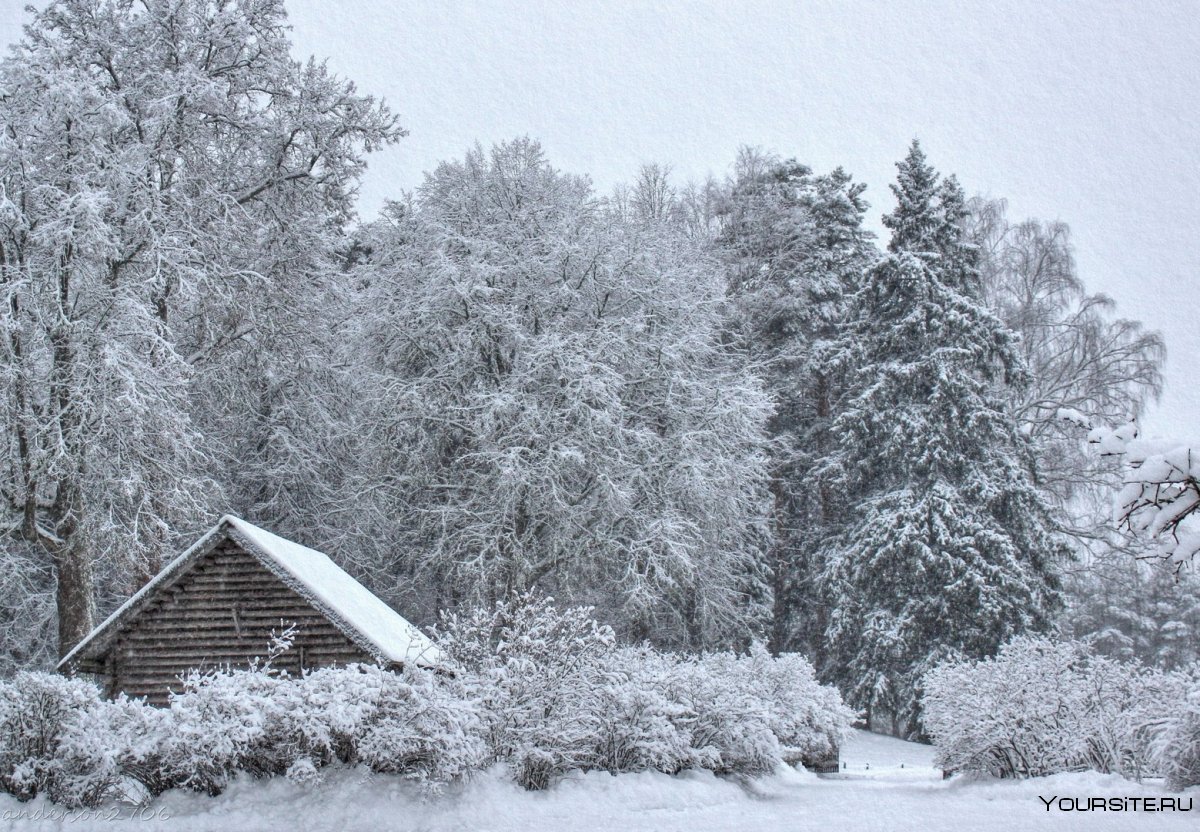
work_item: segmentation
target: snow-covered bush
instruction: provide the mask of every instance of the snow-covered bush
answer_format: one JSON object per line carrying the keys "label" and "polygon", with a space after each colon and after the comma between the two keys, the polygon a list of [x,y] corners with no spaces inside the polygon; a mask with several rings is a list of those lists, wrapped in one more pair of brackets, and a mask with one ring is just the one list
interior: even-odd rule
{"label": "snow-covered bush", "polygon": [[444,617],[439,635],[439,647],[462,667],[464,682],[479,700],[489,760],[510,764],[517,782],[529,789],[546,788],[568,770],[587,767],[590,738],[589,725],[579,717],[588,712],[605,680],[606,662],[616,647],[613,631],[595,622],[587,608],[557,609],[551,599],[526,596],[498,603],[493,609]]}
{"label": "snow-covered bush", "polygon": [[0,682],[0,789],[24,801],[44,792],[55,802],[73,807],[94,805],[104,798],[119,781],[120,775],[112,750],[116,744],[108,721],[103,718],[107,704],[100,699],[98,688],[90,682],[43,673],[21,672],[10,682]]}
{"label": "snow-covered bush", "polygon": [[156,777],[161,786],[186,788],[217,794],[237,771],[246,770],[256,775],[283,774],[298,757],[307,755],[296,747],[285,727],[286,716],[276,695],[282,680],[266,672],[227,669],[191,674],[185,678],[183,691],[171,696],[167,721],[156,752]]}
{"label": "snow-covered bush", "polygon": [[856,714],[844,704],[836,688],[818,683],[812,665],[800,654],[788,653],[773,658],[762,644],[755,644],[747,656],[738,658],[731,670],[746,679],[753,680],[752,692],[767,707],[772,731],[781,744],[785,760],[792,763],[826,759],[835,753],[849,737]]}
{"label": "snow-covered bush", "polygon": [[1200,664],[1194,664],[1190,668],[1171,675],[1176,684],[1167,687],[1160,711],[1167,715],[1156,722],[1151,729],[1152,737],[1152,759],[1171,787],[1179,789],[1200,785]]}
{"label": "snow-covered bush", "polygon": [[742,675],[746,668],[735,655],[727,653],[714,653],[688,659],[680,666],[678,696],[693,714],[692,743],[705,767],[721,773],[761,774],[774,770],[783,758],[783,748],[773,730],[770,710],[757,694],[755,679]]}
{"label": "snow-covered bush", "polygon": [[376,771],[400,774],[433,788],[463,776],[478,767],[484,755],[476,710],[457,680],[413,667],[396,673],[370,664],[321,669],[300,678],[276,675],[264,669],[225,670],[187,677],[184,691],[171,697],[166,723],[155,752],[157,765],[148,766],[155,785],[146,784],[154,792],[173,785],[216,793],[238,771],[257,776],[286,776],[297,781],[319,778],[319,767],[336,760],[363,763]]}
{"label": "snow-covered bush", "polygon": [[792,653],[773,658],[762,644],[755,644],[747,654],[711,653],[688,660],[681,666],[679,695],[694,714],[693,745],[701,754],[702,764],[719,772],[761,773],[774,769],[781,760],[790,763],[818,760],[830,756],[848,736],[854,716],[835,689],[819,684],[807,659]]}
{"label": "snow-covered bush", "polygon": [[695,714],[678,696],[681,661],[678,656],[642,646],[615,650],[608,657],[602,683],[595,690],[581,716],[587,723],[590,742],[586,753],[587,767],[616,773],[652,770],[673,773],[692,767],[702,767],[716,756],[700,753],[692,745]]}
{"label": "snow-covered bush", "polygon": [[1025,777],[1088,769],[1136,777],[1151,771],[1151,726],[1169,688],[1173,686],[1172,677],[1133,663],[1123,663],[1093,655],[1084,642],[1056,642],[1040,638],[1019,638],[1005,645],[996,657],[984,660],[943,663],[925,676],[924,723],[938,750],[937,761],[946,770],[984,772],[1003,777]]}
{"label": "snow-covered bush", "polygon": [[527,788],[545,788],[570,769],[602,769],[613,773],[650,770],[677,772],[686,768],[708,768],[721,773],[763,773],[782,762],[827,756],[846,737],[852,717],[835,690],[816,683],[811,666],[800,656],[771,657],[761,645],[743,657],[729,652],[692,656],[663,653],[646,646],[617,648],[611,631],[595,622],[586,608],[558,610],[549,599],[526,597],[499,604],[495,609],[445,618],[439,640],[442,650],[460,664],[463,683],[478,696],[491,760],[509,764],[517,781]]}
{"label": "snow-covered bush", "polygon": [[372,711],[364,722],[358,745],[358,759],[376,771],[403,775],[431,789],[464,777],[481,766],[487,752],[480,733],[480,723],[475,703],[469,700],[461,682],[424,670],[408,668],[402,673],[393,673],[377,668],[363,668],[363,674],[372,682]]}
{"label": "snow-covered bush", "polygon": [[[128,698],[121,694],[115,701],[101,703],[102,707],[94,713],[93,722],[97,727],[104,726],[108,733],[108,744],[91,743],[91,752],[97,756],[96,765],[114,764],[121,775],[140,785],[147,795],[154,796],[179,785],[180,778],[186,774],[181,764],[167,766],[171,744],[168,740],[174,728],[173,715],[169,710],[150,706],[144,700]],[[88,737],[82,737],[83,744],[89,744]]]}

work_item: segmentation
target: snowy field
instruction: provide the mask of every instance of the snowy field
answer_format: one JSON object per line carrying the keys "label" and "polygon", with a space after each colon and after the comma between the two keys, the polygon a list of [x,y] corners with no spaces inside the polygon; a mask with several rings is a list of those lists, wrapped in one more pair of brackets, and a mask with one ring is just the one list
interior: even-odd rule
{"label": "snowy field", "polygon": [[[112,818],[113,811],[99,811],[95,817],[13,818],[15,813],[53,810],[40,800],[23,805],[6,796],[0,802],[1,828],[15,830],[74,830],[123,828],[188,832],[345,832],[394,830],[462,832],[548,830],[629,830],[633,832],[766,832],[776,830],[836,830],[840,832],[914,832],[1060,830],[1197,830],[1200,811],[1153,813],[1048,812],[1039,797],[1177,797],[1154,787],[1097,774],[1063,775],[1027,782],[982,782],[944,781],[932,764],[932,748],[859,732],[843,752],[844,773],[819,777],[802,771],[740,784],[701,772],[674,777],[658,774],[590,774],[569,779],[548,792],[529,793],[495,776],[480,777],[462,789],[436,799],[423,799],[412,787],[391,778],[346,771],[333,772],[321,785],[308,789],[283,780],[237,782],[219,798],[177,792],[166,795],[149,808],[150,818]],[[1183,793],[1196,804],[1200,789]]]}

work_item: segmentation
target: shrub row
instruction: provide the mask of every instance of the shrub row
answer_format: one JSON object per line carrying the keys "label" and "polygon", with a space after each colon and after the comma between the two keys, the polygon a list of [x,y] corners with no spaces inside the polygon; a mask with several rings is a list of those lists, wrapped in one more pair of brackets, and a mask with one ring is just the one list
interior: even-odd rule
{"label": "shrub row", "polygon": [[453,666],[452,674],[410,669],[395,673],[368,665],[321,669],[293,678],[264,666],[190,674],[165,709],[122,697],[106,701],[89,681],[28,672],[0,685],[0,789],[26,800],[40,793],[66,806],[92,806],[132,790],[141,799],[175,787],[217,793],[240,771],[252,776],[284,776],[301,781],[319,778],[325,765],[341,762],[399,775],[434,789],[499,763],[525,788],[546,788],[568,771],[598,769],[613,772],[705,768],[724,773],[762,774],[780,763],[827,755],[847,735],[852,716],[835,691],[816,683],[810,665],[799,656],[772,657],[758,646],[746,654],[675,655],[643,647],[622,647],[583,610],[557,611],[550,603],[525,601],[446,621],[439,639]]}
{"label": "shrub row", "polygon": [[1090,769],[1135,778],[1150,775],[1165,776],[1174,788],[1200,784],[1200,673],[1196,668],[1179,672],[1164,672],[1095,655],[1085,642],[1022,638],[1005,645],[997,656],[986,660],[943,663],[924,677],[924,725],[937,747],[937,761],[946,770],[985,773],[1001,777],[1027,777]]}

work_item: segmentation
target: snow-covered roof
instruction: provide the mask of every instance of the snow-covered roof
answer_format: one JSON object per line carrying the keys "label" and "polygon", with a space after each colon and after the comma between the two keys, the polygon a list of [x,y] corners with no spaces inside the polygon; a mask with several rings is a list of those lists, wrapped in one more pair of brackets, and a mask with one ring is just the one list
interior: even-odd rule
{"label": "snow-covered roof", "polygon": [[226,538],[232,539],[323,614],[349,638],[377,659],[389,663],[411,663],[428,667],[440,666],[442,656],[430,639],[321,552],[287,540],[232,515],[224,515],[214,528],[172,562],[96,628],[59,662],[59,669],[103,651],[113,639],[148,603],[158,590],[174,584],[195,563]]}

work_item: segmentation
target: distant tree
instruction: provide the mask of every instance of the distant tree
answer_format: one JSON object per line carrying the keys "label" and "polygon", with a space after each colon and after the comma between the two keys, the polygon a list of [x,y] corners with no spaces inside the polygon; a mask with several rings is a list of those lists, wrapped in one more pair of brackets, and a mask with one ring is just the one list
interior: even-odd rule
{"label": "distant tree", "polygon": [[1200,659],[1200,576],[1193,570],[1175,571],[1130,558],[1127,553],[1114,551],[1093,561],[1087,569],[1074,571],[1065,579],[1068,603],[1063,622],[1064,634],[1070,638],[1088,638],[1096,652],[1123,660],[1137,660],[1149,666],[1170,670],[1184,667]]}
{"label": "distant tree", "polygon": [[947,657],[989,657],[1011,636],[1048,629],[1060,601],[1056,563],[1063,553],[1046,498],[1037,487],[1033,448],[1005,406],[1001,391],[1027,381],[1014,334],[984,307],[976,252],[964,233],[965,201],[954,178],[940,179],[914,141],[893,188],[899,205],[883,220],[892,233],[888,256],[872,269],[851,303],[850,322],[838,339],[837,366],[850,375],[832,430],[838,445],[820,470],[829,491],[839,495],[837,525],[825,538],[821,556],[826,566],[822,581],[831,609],[824,674],[841,685],[849,703],[872,719],[891,718],[894,732],[909,736],[920,732],[919,681],[925,672]]}
{"label": "distant tree", "polygon": [[[59,651],[67,651],[92,628],[97,569],[108,570],[128,585],[155,571],[178,534],[205,518],[216,504],[228,426],[216,432],[219,395],[248,390],[231,352],[260,353],[279,344],[267,336],[308,290],[308,268],[348,216],[363,153],[401,135],[387,111],[318,64],[293,61],[280,0],[246,2],[57,0],[35,15],[14,55],[0,66],[0,368],[0,516],[5,533],[19,537],[29,558],[43,558],[55,575]],[[225,413],[239,419],[255,412],[257,402]]]}
{"label": "distant tree", "polygon": [[723,343],[722,277],[717,265],[674,223],[657,221],[656,209],[629,218],[595,199],[587,180],[554,170],[534,141],[518,140],[438,166],[411,200],[366,232],[372,254],[360,272],[362,336],[350,348],[366,358],[364,402],[368,412],[364,493],[376,501],[375,515],[395,518],[371,569],[391,575],[406,604],[429,615],[431,608],[494,600],[535,587],[568,601],[589,603],[629,637],[692,647],[733,643],[760,628],[770,602],[763,567],[768,400],[737,352]]}
{"label": "distant tree", "polygon": [[671,182],[671,169],[669,165],[655,164],[647,164],[641,168],[630,193],[631,208],[635,217],[640,220],[663,221],[675,219],[678,215],[679,205],[678,192]]}

